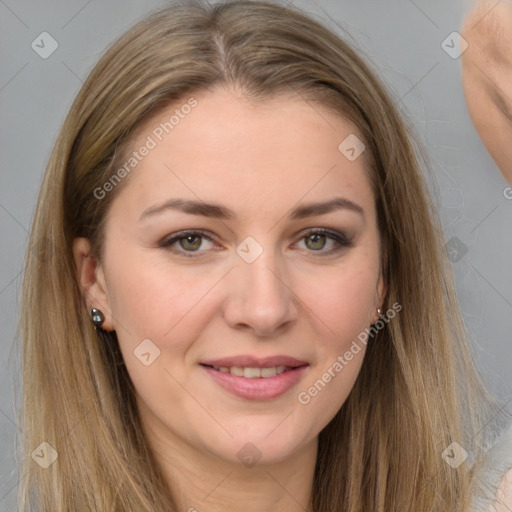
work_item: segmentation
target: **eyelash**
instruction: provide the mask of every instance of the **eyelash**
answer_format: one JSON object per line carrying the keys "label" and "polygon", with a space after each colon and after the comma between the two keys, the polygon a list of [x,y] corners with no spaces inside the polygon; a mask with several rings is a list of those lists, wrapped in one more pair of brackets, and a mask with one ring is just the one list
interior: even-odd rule
{"label": "eyelash", "polygon": [[[335,241],[339,246],[327,251],[319,250],[318,251],[310,250],[308,251],[313,253],[318,252],[320,257],[327,256],[338,252],[345,248],[353,246],[353,240],[348,238],[342,233],[341,233],[323,228],[318,228],[305,231],[299,240],[299,242],[315,234],[326,235],[328,239]],[[159,247],[178,253],[187,257],[199,257],[203,251],[197,250],[195,251],[177,250],[171,246],[183,239],[185,239],[189,236],[198,236],[202,238],[206,238],[209,241],[214,242],[214,239],[205,232],[201,230],[186,230],[174,234],[169,237],[165,238],[159,242]],[[199,252],[199,255],[194,254]]]}

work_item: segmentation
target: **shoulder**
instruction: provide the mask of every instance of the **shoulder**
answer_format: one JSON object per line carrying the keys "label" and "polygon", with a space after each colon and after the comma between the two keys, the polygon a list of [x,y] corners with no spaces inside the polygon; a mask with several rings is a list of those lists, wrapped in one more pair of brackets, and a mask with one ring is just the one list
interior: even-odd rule
{"label": "shoulder", "polygon": [[500,437],[498,441],[489,451],[486,456],[485,463],[480,468],[475,476],[475,484],[473,505],[470,512],[508,512],[512,511],[512,426],[509,426]]}
{"label": "shoulder", "polygon": [[512,469],[509,469],[501,481],[498,490],[496,494],[495,501],[489,510],[489,512],[508,512],[512,510]]}

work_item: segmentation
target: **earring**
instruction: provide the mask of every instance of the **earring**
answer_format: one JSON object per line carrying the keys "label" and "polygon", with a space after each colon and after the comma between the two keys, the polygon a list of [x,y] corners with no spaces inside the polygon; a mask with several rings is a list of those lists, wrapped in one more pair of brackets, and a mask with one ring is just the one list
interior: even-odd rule
{"label": "earring", "polygon": [[377,308],[377,311],[379,315],[383,312],[382,311],[381,308]]}
{"label": "earring", "polygon": [[101,328],[101,326],[105,320],[105,318],[103,314],[99,309],[93,308],[92,307],[90,315],[91,314],[92,321],[95,327],[97,328]]}

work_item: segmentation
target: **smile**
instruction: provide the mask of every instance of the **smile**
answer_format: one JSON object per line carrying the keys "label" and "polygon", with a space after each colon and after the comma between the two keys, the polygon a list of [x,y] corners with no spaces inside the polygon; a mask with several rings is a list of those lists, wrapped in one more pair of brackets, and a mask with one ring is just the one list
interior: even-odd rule
{"label": "smile", "polygon": [[234,366],[230,367],[224,366],[218,367],[212,366],[216,370],[225,373],[230,373],[235,376],[247,378],[251,379],[258,378],[270,378],[283,373],[293,368],[280,365],[281,366],[268,367],[264,368],[252,367],[240,367]]}
{"label": "smile", "polygon": [[225,366],[215,367],[211,365],[202,364],[200,365],[217,385],[225,391],[240,398],[257,401],[270,400],[279,397],[292,389],[304,375],[308,368],[307,364],[294,367],[282,365],[262,368],[258,367],[241,367],[233,366],[229,367]]}

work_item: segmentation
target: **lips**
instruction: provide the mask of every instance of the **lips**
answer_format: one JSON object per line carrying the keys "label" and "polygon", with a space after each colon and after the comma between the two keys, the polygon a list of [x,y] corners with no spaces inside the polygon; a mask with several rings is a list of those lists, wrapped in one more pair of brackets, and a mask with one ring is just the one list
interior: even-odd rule
{"label": "lips", "polygon": [[222,367],[239,367],[266,368],[282,366],[293,368],[295,368],[308,365],[308,363],[289,356],[279,355],[260,358],[248,355],[244,355],[240,356],[230,357],[219,359],[202,361],[200,364],[217,368]]}
{"label": "lips", "polygon": [[258,358],[251,356],[239,356],[205,361],[200,364],[220,387],[239,397],[250,400],[268,400],[277,397],[292,388],[300,379],[308,367],[308,363],[289,356],[280,355],[263,358]]}

